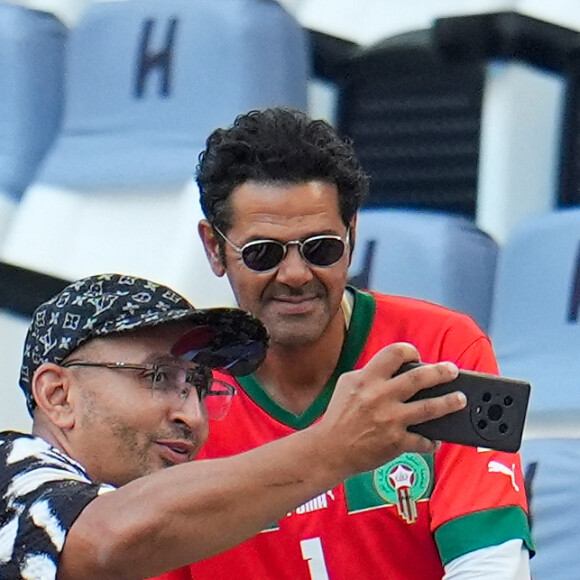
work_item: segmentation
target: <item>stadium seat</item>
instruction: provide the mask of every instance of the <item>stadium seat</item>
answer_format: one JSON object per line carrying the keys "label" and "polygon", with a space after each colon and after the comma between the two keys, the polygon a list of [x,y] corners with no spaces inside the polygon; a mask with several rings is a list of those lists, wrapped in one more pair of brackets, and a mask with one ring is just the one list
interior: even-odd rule
{"label": "stadium seat", "polygon": [[5,261],[70,279],[100,271],[125,271],[169,284],[190,298],[198,307],[234,302],[226,281],[212,276],[195,229],[200,215],[197,191],[192,179],[197,157],[209,133],[217,127],[230,124],[238,113],[275,104],[305,109],[310,49],[303,29],[278,3],[268,0],[127,0],[91,3],[71,34],[67,65],[66,107],[62,130],[36,181],[26,192],[2,253]]}
{"label": "stadium seat", "polygon": [[498,265],[491,323],[491,335],[502,375],[529,380],[532,388],[522,450],[522,455],[531,503],[533,532],[537,546],[537,554],[532,561],[533,580],[567,580],[576,576],[580,565],[580,490],[578,483],[580,476],[580,208],[552,212],[526,220],[513,233],[502,248]]}
{"label": "stadium seat", "polygon": [[560,426],[567,417],[573,424],[580,423],[580,208],[551,212],[525,221],[514,232],[502,248],[498,263],[490,334],[503,374],[524,378],[532,382],[531,413],[528,423],[529,429],[541,428],[542,422],[557,417]]}
{"label": "stadium seat", "polygon": [[359,215],[355,250],[350,271],[350,280],[355,286],[371,288],[385,293],[409,296],[431,301],[468,314],[479,324],[482,329],[487,330],[489,321],[498,246],[492,238],[476,227],[472,221],[459,216],[430,211],[387,209],[364,209]]}
{"label": "stadium seat", "polygon": [[5,237],[17,205],[25,189],[34,180],[39,164],[53,140],[60,124],[62,109],[62,82],[64,71],[64,55],[67,29],[54,15],[12,4],[0,3],[0,115],[0,241]]}
{"label": "stadium seat", "polygon": [[559,436],[534,439],[525,438],[521,450],[530,505],[532,534],[536,545],[537,552],[531,562],[533,580],[569,580],[576,577],[580,563],[580,556],[578,549],[580,538],[580,490],[578,486],[580,475],[580,438],[576,437],[560,437]]}

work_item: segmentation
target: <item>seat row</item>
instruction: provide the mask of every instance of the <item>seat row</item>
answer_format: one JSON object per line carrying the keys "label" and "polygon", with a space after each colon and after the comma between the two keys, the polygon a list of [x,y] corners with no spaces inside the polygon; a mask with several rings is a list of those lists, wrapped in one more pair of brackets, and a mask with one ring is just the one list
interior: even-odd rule
{"label": "seat row", "polygon": [[106,270],[133,271],[175,287],[199,306],[232,301],[227,285],[214,282],[205,260],[198,262],[194,247],[199,210],[192,178],[199,153],[211,129],[231,123],[238,113],[269,106],[288,106],[305,110],[310,61],[307,33],[279,3],[269,0],[129,0],[92,2],[74,25],[67,27],[53,15],[12,4],[0,4],[0,152],[0,260],[68,279]]}

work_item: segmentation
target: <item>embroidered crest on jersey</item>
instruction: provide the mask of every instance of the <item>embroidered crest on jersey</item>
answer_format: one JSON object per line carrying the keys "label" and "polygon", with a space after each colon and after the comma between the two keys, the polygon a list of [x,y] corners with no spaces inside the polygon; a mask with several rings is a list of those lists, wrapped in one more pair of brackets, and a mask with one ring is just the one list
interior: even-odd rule
{"label": "embroidered crest on jersey", "polygon": [[[405,454],[398,457],[393,461],[375,470],[358,474],[347,479],[344,484],[345,496],[348,513],[353,514],[376,509],[393,508],[397,505],[396,494],[392,491],[384,492],[388,483],[383,486],[377,486],[377,480],[382,480],[385,476],[381,475],[386,468],[396,462],[410,456],[416,460],[409,460],[410,464],[421,474],[420,481],[426,485],[427,489],[423,492],[420,502],[428,501],[433,489],[434,477],[433,464],[434,460],[433,455]],[[427,472],[423,474],[423,468],[426,464]]]}
{"label": "embroidered crest on jersey", "polygon": [[417,509],[416,502],[427,494],[431,480],[429,465],[420,455],[411,453],[404,453],[374,472],[374,484],[377,491],[386,501],[396,505],[399,516],[410,525],[417,520]]}

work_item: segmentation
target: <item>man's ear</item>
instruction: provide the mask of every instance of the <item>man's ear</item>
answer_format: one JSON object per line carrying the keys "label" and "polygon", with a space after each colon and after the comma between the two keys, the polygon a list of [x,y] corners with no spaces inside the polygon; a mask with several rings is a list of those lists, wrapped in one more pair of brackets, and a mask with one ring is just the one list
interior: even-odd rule
{"label": "man's ear", "polygon": [[216,276],[220,277],[225,274],[225,268],[220,251],[219,241],[210,223],[206,220],[201,220],[198,225],[198,231],[205,250],[206,255],[212,270]]}
{"label": "man's ear", "polygon": [[44,413],[52,423],[62,429],[70,429],[74,424],[74,418],[73,405],[71,401],[71,383],[70,378],[66,369],[52,363],[44,363],[35,371],[32,381],[32,393],[38,409]]}

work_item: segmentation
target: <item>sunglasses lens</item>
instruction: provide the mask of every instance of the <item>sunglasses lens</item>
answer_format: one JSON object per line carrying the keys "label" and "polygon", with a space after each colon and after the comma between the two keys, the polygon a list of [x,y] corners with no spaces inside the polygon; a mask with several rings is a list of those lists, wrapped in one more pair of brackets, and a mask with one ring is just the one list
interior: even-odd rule
{"label": "sunglasses lens", "polygon": [[199,343],[195,330],[186,334],[177,341],[172,348],[172,354],[183,358],[202,366],[221,370],[234,376],[243,376],[252,373],[266,356],[267,341],[250,340],[222,347],[213,346]]}
{"label": "sunglasses lens", "polygon": [[[222,329],[218,332],[210,326],[199,326],[192,329],[180,337],[171,348],[171,352],[174,356],[186,359],[203,367],[218,369],[235,376],[243,376],[253,372],[265,357],[268,343],[265,331],[262,339],[248,336],[242,323],[242,327]],[[252,325],[249,329],[253,335],[257,330]]]}
{"label": "sunglasses lens", "polygon": [[[222,368],[234,376],[244,376],[249,374],[255,370],[264,359],[266,354],[266,347],[263,343],[256,341],[251,341],[235,349],[235,352],[226,352],[226,354],[233,358],[236,357],[234,361],[226,365],[222,365]],[[223,351],[228,349],[221,349]]]}
{"label": "sunglasses lens", "polygon": [[303,244],[302,251],[304,258],[313,265],[323,267],[332,265],[340,260],[344,253],[345,246],[344,242],[340,239],[328,237],[319,237],[314,239],[308,240]]}
{"label": "sunglasses lens", "polygon": [[266,347],[262,342],[252,341],[245,344],[234,345],[211,351],[206,352],[202,351],[196,354],[192,360],[197,363],[218,369],[234,376],[242,376],[252,373],[265,357],[266,351]]}
{"label": "sunglasses lens", "polygon": [[280,244],[274,241],[260,241],[253,244],[249,244],[244,247],[242,254],[242,258],[246,266],[251,269],[257,271],[266,271],[275,268],[282,260],[284,256],[284,247]]}

